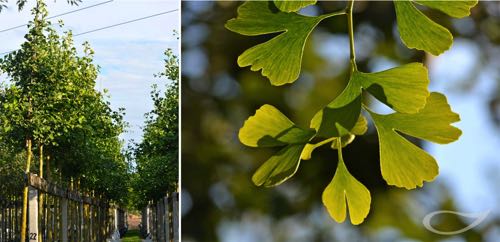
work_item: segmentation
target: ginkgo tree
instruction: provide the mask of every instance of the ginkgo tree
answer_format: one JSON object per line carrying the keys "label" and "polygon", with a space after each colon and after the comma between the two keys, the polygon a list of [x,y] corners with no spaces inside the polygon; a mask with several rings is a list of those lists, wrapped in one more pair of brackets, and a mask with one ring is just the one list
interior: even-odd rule
{"label": "ginkgo tree", "polygon": [[[35,19],[28,24],[28,32],[25,36],[26,41],[22,44],[20,49],[8,54],[0,59],[0,71],[6,74],[8,81],[0,92],[0,140],[16,154],[17,150],[24,148],[26,153],[25,174],[31,173],[33,164],[33,158],[38,158],[38,175],[44,178],[45,172],[58,171],[53,177],[60,177],[59,181],[51,178],[51,181],[67,184],[72,184],[71,188],[82,188],[86,193],[95,192],[107,199],[121,200],[127,196],[127,169],[125,160],[121,151],[122,143],[118,137],[124,128],[122,111],[113,111],[103,95],[94,88],[99,69],[93,62],[93,52],[88,43],[83,44],[83,56],[79,55],[73,41],[71,31],[59,35],[47,18],[48,13],[44,1],[38,0],[32,11]],[[27,206],[28,186],[24,184],[23,213],[21,225],[21,239],[26,238]],[[50,163],[57,164],[57,169],[49,167]],[[41,194],[39,206],[43,207],[43,198]],[[50,162],[46,162],[49,156]]]}
{"label": "ginkgo tree", "polygon": [[[309,35],[322,20],[336,16],[347,17],[348,33],[350,44],[350,75],[348,83],[342,92],[312,117],[309,128],[299,127],[274,106],[265,104],[246,120],[239,132],[240,142],[251,147],[280,147],[279,151],[273,155],[258,168],[251,179],[255,185],[270,187],[281,184],[296,173],[302,160],[310,160],[315,148],[325,145],[337,150],[338,163],[332,179],[323,192],[322,201],[331,217],[339,223],[345,220],[348,208],[351,224],[361,224],[370,211],[371,196],[369,190],[350,173],[342,156],[342,148],[348,145],[358,136],[366,133],[368,123],[365,115],[370,115],[378,134],[380,153],[380,164],[382,176],[389,185],[410,189],[423,186],[424,182],[432,181],[438,174],[438,164],[432,156],[408,140],[402,134],[440,144],[446,144],[457,140],[462,131],[451,125],[461,119],[452,110],[443,94],[428,91],[429,80],[427,68],[422,63],[410,63],[379,72],[369,73],[358,70],[354,42],[353,15],[354,1],[349,1],[344,9],[317,16],[304,16],[297,11],[317,1],[277,1],[249,1],[242,4],[237,11],[238,16],[226,22],[226,28],[242,35],[255,36],[273,33],[278,34],[268,41],[249,48],[238,57],[238,65],[242,67],[250,66],[251,71],[259,71],[274,85],[278,86],[295,82],[300,76],[304,47]],[[404,1],[394,1],[399,33],[402,41],[407,47],[438,55],[449,49],[452,44],[452,36],[448,30],[423,14],[415,5],[421,5],[440,11],[450,16],[459,18],[469,16],[471,8],[477,4],[477,0],[467,1]],[[389,114],[379,114],[369,109],[365,93],[370,94],[395,112]]]}
{"label": "ginkgo tree", "polygon": [[166,195],[167,192],[173,192],[177,190],[178,182],[178,151],[179,133],[178,129],[179,95],[178,87],[179,77],[179,61],[177,57],[170,48],[164,52],[165,57],[164,62],[165,70],[155,76],[161,78],[167,78],[172,82],[164,86],[166,87],[164,92],[159,91],[157,86],[153,86],[151,96],[154,106],[153,110],[145,114],[145,122],[143,140],[133,148],[133,156],[136,164],[134,177],[132,186],[134,199],[136,208],[141,209],[146,206],[149,201],[156,201]]}

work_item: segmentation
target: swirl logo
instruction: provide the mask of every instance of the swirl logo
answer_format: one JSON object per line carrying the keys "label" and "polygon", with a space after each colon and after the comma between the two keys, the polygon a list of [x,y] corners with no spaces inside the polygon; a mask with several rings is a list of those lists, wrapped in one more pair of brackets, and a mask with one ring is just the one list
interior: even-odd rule
{"label": "swirl logo", "polygon": [[[483,212],[471,213],[465,213],[447,210],[440,210],[428,214],[424,217],[423,221],[422,221],[425,228],[434,233],[444,235],[453,235],[462,233],[475,227],[481,223],[488,215],[491,211],[489,210]],[[458,230],[452,231],[442,231],[438,230],[432,226],[430,220],[435,216],[440,214],[453,214],[464,217],[470,218],[474,218],[475,220],[470,224],[464,228]]]}

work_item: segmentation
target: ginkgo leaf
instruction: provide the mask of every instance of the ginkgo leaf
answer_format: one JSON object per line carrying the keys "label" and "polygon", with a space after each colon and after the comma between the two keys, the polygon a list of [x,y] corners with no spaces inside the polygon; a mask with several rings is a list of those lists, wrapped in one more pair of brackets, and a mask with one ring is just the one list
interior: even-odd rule
{"label": "ginkgo leaf", "polygon": [[368,129],[368,123],[366,118],[362,115],[360,115],[355,125],[350,132],[355,135],[361,135],[365,134]]}
{"label": "ginkgo leaf", "polygon": [[262,165],[257,169],[252,178],[255,185],[260,186],[262,185],[267,187],[279,185],[295,174],[299,166],[301,153],[305,145],[306,144],[300,144],[298,145],[289,145],[287,146],[271,157]]}
{"label": "ginkgo leaf", "polygon": [[[310,127],[316,130],[317,132],[316,136],[321,137],[340,137],[344,135],[348,135],[350,130],[354,127],[360,115],[361,107],[361,96],[362,90],[359,82],[353,81],[351,79],[346,87],[340,95],[338,96],[324,108],[317,113],[315,115],[311,121]],[[343,127],[339,131],[339,127]]]}
{"label": "ginkgo leaf", "polygon": [[274,4],[278,7],[277,8],[284,12],[295,12],[305,7],[310,5],[314,5],[316,2],[316,0],[307,0],[303,1],[299,0],[274,0]]}
{"label": "ginkgo leaf", "polygon": [[279,35],[264,43],[255,46],[247,50],[238,57],[238,65],[242,67],[251,66],[251,71],[257,71],[262,70],[262,75],[268,77],[272,85],[282,85],[294,82],[299,77],[304,46],[309,35],[317,24],[322,20],[329,16],[325,15],[314,17],[305,16],[295,13],[287,13],[279,11],[272,2],[260,1],[247,1],[238,8],[238,14],[237,18],[229,20],[225,25],[227,29],[245,35],[253,36],[274,33],[280,33]]}
{"label": "ginkgo leaf", "polygon": [[415,113],[423,107],[429,94],[427,87],[429,82],[427,69],[421,63],[411,63],[405,65],[379,72],[373,73],[366,73],[354,71],[347,86],[340,95],[315,115],[311,121],[310,127],[316,130],[318,137],[341,137],[349,134],[354,127],[360,115],[362,96],[362,88],[370,93],[383,103],[397,111],[405,113]]}
{"label": "ginkgo leaf", "polygon": [[362,223],[368,214],[370,209],[371,198],[369,190],[364,185],[358,181],[350,174],[345,165],[341,155],[339,153],[339,160],[335,174],[332,180],[323,192],[322,197],[323,204],[327,208],[328,212],[333,219],[339,223],[343,222],[346,217],[346,210],[349,209],[349,212],[351,223],[355,225]]}
{"label": "ginkgo leaf", "polygon": [[438,174],[438,166],[434,158],[424,151],[400,135],[399,132],[419,138],[438,143],[448,143],[457,140],[462,132],[457,128],[450,124],[459,121],[459,115],[453,112],[448,104],[444,95],[434,92],[428,97],[426,106],[418,113],[412,114],[407,114],[395,113],[387,115],[381,115],[370,112],[378,132],[380,147],[380,158],[382,175],[389,185],[393,185],[409,189],[413,189],[417,186],[422,186],[424,181],[432,181]]}
{"label": "ginkgo leaf", "polygon": [[460,0],[452,1],[438,1],[422,0],[418,0],[414,2],[416,2],[420,4],[440,11],[450,16],[457,18],[462,18],[470,15],[470,9],[476,5],[478,1],[476,0],[472,0],[464,1]]}
{"label": "ginkgo leaf", "polygon": [[[356,135],[360,135],[364,134],[367,130],[367,121],[364,116],[360,115],[355,125],[351,131],[347,131],[340,126],[337,126],[338,129],[343,131],[341,132],[347,134],[340,137],[342,148],[345,147],[354,141]],[[304,148],[301,154],[301,160],[307,160],[311,159],[313,151],[317,148],[323,145],[331,142],[331,149],[338,149],[338,142],[335,142],[339,137],[332,137],[315,144],[308,143]]]}
{"label": "ginkgo leaf", "polygon": [[[366,118],[362,115],[360,115],[355,125],[349,133],[349,134],[342,136],[341,139],[342,148],[345,147],[354,141],[356,135],[362,135],[366,132],[368,128],[367,123],[368,125]],[[332,142],[331,147],[333,149],[338,149],[338,142]]]}
{"label": "ginkgo leaf", "polygon": [[379,100],[388,106],[399,112],[406,113],[415,113],[424,107],[426,100],[429,95],[428,86],[429,82],[427,69],[420,63],[410,63],[380,72],[372,73],[355,72],[352,79],[360,83],[362,87]]}
{"label": "ginkgo leaf", "polygon": [[[408,47],[426,51],[437,56],[450,48],[453,41],[453,36],[447,29],[431,20],[414,6],[409,0],[398,0],[394,2],[397,18],[398,28],[402,42]],[[442,4],[447,4],[447,2]]]}
{"label": "ginkgo leaf", "polygon": [[314,135],[314,131],[310,130],[305,130],[297,126],[291,121],[286,116],[273,106],[266,104],[259,108],[254,115],[248,118],[239,132],[239,140],[244,144],[251,147],[264,147],[283,146],[287,144],[302,144],[307,142]]}
{"label": "ginkgo leaf", "polygon": [[427,105],[417,114],[410,114],[396,113],[384,116],[386,120],[384,123],[390,125],[399,131],[412,136],[434,142],[440,144],[446,144],[457,140],[461,134],[461,130],[449,124],[460,121],[460,118],[458,114],[453,112],[444,95],[433,91],[427,100]]}

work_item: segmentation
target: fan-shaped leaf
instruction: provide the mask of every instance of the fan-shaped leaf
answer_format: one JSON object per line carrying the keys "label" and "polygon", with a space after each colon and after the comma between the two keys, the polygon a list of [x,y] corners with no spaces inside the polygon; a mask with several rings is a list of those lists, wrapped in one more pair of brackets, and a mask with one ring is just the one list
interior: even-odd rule
{"label": "fan-shaped leaf", "polygon": [[407,114],[395,113],[387,115],[380,115],[370,112],[373,119],[379,135],[380,151],[380,158],[382,174],[388,184],[411,189],[423,185],[423,181],[432,181],[438,173],[438,167],[434,158],[401,136],[397,131],[416,137],[438,143],[448,143],[457,140],[462,133],[459,129],[449,124],[459,121],[459,116],[455,113],[453,113],[444,96],[439,93],[431,93],[427,100],[427,104],[419,113],[413,114]]}
{"label": "fan-shaped leaf", "polygon": [[339,159],[337,169],[333,178],[322,194],[322,200],[330,215],[334,220],[340,223],[345,220],[347,207],[348,206],[351,223],[355,225],[362,223],[368,214],[370,209],[371,198],[369,190],[352,176],[347,169],[341,157]]}
{"label": "fan-shaped leaf", "polygon": [[359,82],[363,87],[366,90],[382,102],[388,106],[399,112],[406,113],[415,113],[424,107],[426,100],[429,95],[428,86],[429,82],[427,69],[420,63],[410,63],[380,72],[372,73],[368,73],[356,72],[353,76],[353,81]]}
{"label": "fan-shaped leaf", "polygon": [[402,42],[409,48],[413,48],[426,51],[434,55],[438,55],[449,49],[451,47],[453,40],[453,36],[447,29],[431,20],[421,12],[408,0],[398,0],[394,2],[397,16],[398,28]]}
{"label": "fan-shaped leaf", "polygon": [[256,111],[255,115],[248,118],[239,132],[239,139],[244,144],[251,147],[265,147],[282,146],[288,144],[302,144],[307,142],[315,133],[311,130],[304,130],[297,126],[282,113],[277,109],[273,105],[264,105]]}
{"label": "fan-shaped leaf", "polygon": [[299,77],[304,46],[309,35],[316,25],[327,16],[312,17],[300,15],[296,13],[287,13],[279,11],[272,2],[260,1],[247,1],[238,8],[238,17],[230,20],[225,25],[227,29],[245,35],[253,36],[274,33],[280,33],[279,35],[264,43],[255,46],[245,51],[238,59],[238,63],[240,67],[251,66],[251,71],[257,71],[262,70],[262,75],[268,77],[272,85],[282,85],[294,82]]}
{"label": "fan-shaped leaf", "polygon": [[[344,135],[348,135],[350,130],[354,127],[360,115],[361,107],[361,97],[362,89],[358,82],[354,81],[351,79],[343,92],[324,108],[317,113],[315,115],[311,121],[310,127],[316,130],[319,137],[340,137]],[[339,131],[339,127],[343,127]]]}
{"label": "fan-shaped leaf", "polygon": [[261,166],[258,169],[253,175],[252,180],[256,186],[260,186],[262,185],[267,187],[279,185],[295,174],[299,166],[301,153],[305,145],[304,143],[300,145],[289,145],[284,148],[270,158]]}

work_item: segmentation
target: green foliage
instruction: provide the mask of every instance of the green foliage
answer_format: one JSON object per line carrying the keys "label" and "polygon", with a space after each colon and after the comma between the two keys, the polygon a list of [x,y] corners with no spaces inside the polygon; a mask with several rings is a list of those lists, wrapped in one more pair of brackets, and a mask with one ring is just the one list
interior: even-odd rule
{"label": "green foliage", "polygon": [[316,2],[316,0],[301,1],[287,0],[274,0],[274,3],[278,9],[284,12],[295,12],[305,7],[310,5],[314,5]]}
{"label": "green foliage", "polygon": [[305,130],[297,126],[276,108],[270,105],[264,105],[256,111],[256,114],[248,119],[239,133],[239,139],[244,144],[251,147],[270,147],[281,146],[289,144],[303,144],[307,143],[313,134],[310,130]]}
{"label": "green foliage", "polygon": [[[330,215],[336,222],[342,222],[345,220],[347,207],[349,208],[349,213],[351,222],[356,225],[362,223],[368,214],[370,209],[371,196],[369,190],[352,176],[347,169],[343,161],[341,149],[338,149],[339,159],[336,172],[330,184],[325,189],[322,195],[322,200]],[[337,138],[336,142],[338,147],[342,146],[341,141]]]}
{"label": "green foliage", "polygon": [[[42,154],[36,152],[36,161],[46,159],[47,167],[44,177],[58,183],[68,184],[75,180],[74,185],[86,192],[94,192],[99,196],[124,204],[127,197],[128,183],[127,164],[121,150],[123,145],[119,138],[125,126],[123,119],[123,110],[113,111],[105,95],[95,90],[95,83],[98,73],[98,68],[93,62],[93,51],[88,43],[83,44],[83,56],[78,55],[77,50],[73,43],[71,31],[60,36],[46,19],[48,14],[42,1],[37,1],[37,5],[32,11],[35,19],[29,23],[26,39],[19,50],[13,52],[0,59],[0,70],[8,76],[9,85],[2,85],[0,91],[0,149],[4,148],[16,156],[22,155],[25,140],[32,139]],[[11,158],[7,162],[18,161]]]}
{"label": "green foliage", "polygon": [[239,133],[239,138],[242,143],[248,146],[255,147],[267,147],[286,146],[270,158],[257,170],[252,178],[253,182],[257,185],[271,186],[275,186],[280,184],[295,174],[299,166],[301,154],[307,143],[315,133],[310,130],[304,130],[297,126],[276,108],[270,105],[265,105],[256,111],[256,114],[247,120]]}
{"label": "green foliage", "polygon": [[90,63],[92,56],[88,45],[85,49],[86,56],[81,58],[77,56],[76,50],[73,46],[72,36],[71,32],[60,38],[54,29],[50,28],[50,22],[46,21],[47,12],[42,1],[39,6],[32,11],[36,18],[29,25],[29,32],[25,37],[27,41],[22,44],[22,48],[7,55],[0,60],[0,69],[10,77],[11,90],[6,91],[6,100],[3,104],[3,109],[5,113],[4,127],[8,130],[22,130],[25,135],[14,135],[22,139],[26,137],[32,138],[40,145],[53,143],[55,139],[72,129],[80,127],[83,119],[81,111],[75,107],[83,106],[88,92],[93,92],[93,82],[97,76],[97,69]]}
{"label": "green foliage", "polygon": [[[402,1],[394,1],[397,17],[399,33],[404,44],[408,47],[426,51],[434,55],[439,55],[451,47],[453,40],[453,36],[447,29],[431,20],[419,10],[415,6],[410,0],[404,0]],[[470,15],[470,9],[477,4],[477,0],[463,1],[426,1],[417,1],[417,3],[439,10],[453,17],[461,18]]]}
{"label": "green foliage", "polygon": [[[21,11],[24,7],[28,0],[17,0],[16,3],[17,6],[19,11]],[[8,0],[0,0],[0,13],[4,8],[8,8],[7,7],[6,3],[8,3]],[[82,2],[82,0],[67,0],[68,5],[69,4],[78,6],[78,4]]]}
{"label": "green foliage", "polygon": [[442,144],[452,142],[458,139],[461,134],[460,130],[449,124],[460,120],[458,115],[452,112],[443,94],[433,92],[427,99],[426,106],[417,113],[413,114],[394,113],[387,115],[381,115],[370,112],[373,119],[379,135],[381,170],[384,178],[388,184],[411,189],[423,185],[423,181],[432,181],[438,174],[438,166],[433,157],[407,140],[398,133],[399,132],[415,137]]}
{"label": "green foliage", "polygon": [[5,143],[2,139],[0,132],[0,197],[6,197],[12,195],[18,195],[22,190],[24,183],[23,164],[22,162],[25,158],[23,153],[11,146]]}
{"label": "green foliage", "polygon": [[226,27],[230,30],[245,35],[252,36],[275,33],[281,33],[267,42],[253,47],[245,51],[238,59],[238,65],[242,67],[251,66],[251,71],[257,71],[262,70],[262,75],[268,77],[273,85],[282,85],[294,82],[299,77],[303,52],[306,41],[309,35],[319,22],[324,19],[333,15],[324,15],[316,17],[311,17],[305,16],[295,13],[290,13],[280,12],[271,2],[261,1],[247,1],[238,8],[238,17],[227,22]]}
{"label": "green foliage", "polygon": [[[353,1],[350,1],[344,10],[315,17],[306,17],[292,12],[311,2],[300,2],[292,4],[285,2],[259,2],[249,1],[238,7],[238,17],[227,22],[226,26],[229,30],[245,35],[280,34],[267,42],[251,48],[243,53],[238,59],[238,64],[243,67],[252,65],[251,70],[262,70],[262,75],[268,77],[273,85],[281,85],[295,81],[299,76],[304,44],[308,36],[322,19],[338,15],[347,15],[351,55],[351,71],[348,84],[343,91],[312,118],[310,125],[311,130],[302,129],[296,125],[277,109],[270,105],[264,105],[245,122],[239,133],[239,138],[242,143],[251,147],[282,147],[280,151],[269,158],[255,173],[252,178],[255,185],[274,186],[284,182],[296,173],[301,160],[309,160],[315,148],[329,143],[332,149],[338,149],[338,164],[333,180],[324,190],[322,200],[332,218],[338,222],[345,221],[347,207],[353,224],[360,224],[368,214],[370,207],[370,191],[350,174],[342,157],[342,149],[354,140],[356,135],[362,135],[366,132],[368,122],[362,114],[362,109],[369,113],[379,134],[381,173],[388,184],[411,189],[423,185],[423,181],[432,181],[438,173],[438,166],[433,157],[411,143],[397,132],[438,143],[449,143],[458,139],[462,131],[449,124],[459,121],[459,116],[451,110],[443,94],[428,92],[429,81],[427,69],[420,63],[411,63],[376,73],[366,73],[358,70],[356,64],[352,17]],[[410,48],[422,49],[433,54],[439,54],[449,48],[452,38],[448,31],[427,18],[411,2],[395,1],[399,30],[404,43]],[[424,5],[440,10],[454,17],[464,17],[470,13],[470,8],[475,5],[475,1],[454,2],[447,4],[431,1],[419,2]],[[368,93],[396,112],[388,115],[377,114],[368,109],[364,93]],[[321,140],[317,143],[310,143],[315,140]]]}
{"label": "green foliage", "polygon": [[179,70],[179,62],[177,56],[174,55],[170,48],[165,53],[165,71],[154,76],[161,77],[166,77],[173,82],[169,85],[166,85],[166,90],[163,94],[154,85],[151,93],[151,97],[154,103],[154,109],[145,115],[146,118],[142,142],[133,147],[132,159],[135,159],[136,167],[136,172],[133,177],[133,187],[134,205],[137,209],[141,209],[146,205],[148,201],[156,200],[177,189],[178,177],[178,116],[179,96],[178,92]]}

